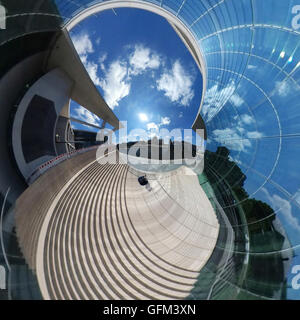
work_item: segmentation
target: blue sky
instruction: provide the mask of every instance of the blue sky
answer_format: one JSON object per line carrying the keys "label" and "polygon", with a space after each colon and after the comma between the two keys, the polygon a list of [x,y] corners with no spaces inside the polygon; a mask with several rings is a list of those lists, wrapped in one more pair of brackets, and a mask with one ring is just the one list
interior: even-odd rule
{"label": "blue sky", "polygon": [[[71,35],[75,47],[95,84],[100,91],[105,100],[121,121],[128,120],[128,131],[138,128],[144,129],[152,133],[163,128],[170,130],[175,128],[190,129],[199,108],[202,92],[202,77],[197,66],[189,52],[168,22],[160,16],[143,10],[124,8],[104,11],[83,21],[72,30]],[[71,116],[93,124],[100,124],[99,119],[72,101],[71,108]],[[89,129],[81,125],[73,123],[74,128]],[[93,131],[98,129],[88,128]]]}

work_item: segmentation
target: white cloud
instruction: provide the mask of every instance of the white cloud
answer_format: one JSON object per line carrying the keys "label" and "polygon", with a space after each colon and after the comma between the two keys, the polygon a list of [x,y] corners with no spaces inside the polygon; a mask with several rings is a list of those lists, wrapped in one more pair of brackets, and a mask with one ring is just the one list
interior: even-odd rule
{"label": "white cloud", "polygon": [[231,156],[230,154],[228,157],[230,161],[237,163],[236,164],[241,166],[242,164],[242,162],[236,158]]}
{"label": "white cloud", "polygon": [[105,71],[105,67],[104,63],[107,58],[107,53],[103,53],[99,58],[99,61],[98,59],[100,66],[101,70],[104,71]]}
{"label": "white cloud", "polygon": [[243,138],[243,136],[239,133],[237,129],[227,128],[225,129],[217,129],[212,132],[213,136],[212,139],[217,142],[226,146],[231,150],[246,152],[247,151],[246,149],[251,147],[252,145],[250,140],[248,139]]}
{"label": "white cloud", "polygon": [[264,188],[262,188],[262,190],[265,194],[270,203],[270,204],[274,211],[279,211],[280,209],[280,213],[282,213],[287,223],[298,231],[300,231],[300,226],[299,222],[297,218],[293,216],[291,203],[287,200],[275,194],[271,196],[269,192]]}
{"label": "white cloud", "polygon": [[98,65],[93,62],[87,61],[85,64],[86,69],[91,79],[94,83],[94,84],[99,86],[101,85],[101,81],[99,77],[98,76]]}
{"label": "white cloud", "polygon": [[98,66],[97,64],[93,62],[88,60],[88,54],[93,53],[94,51],[93,45],[90,39],[88,34],[84,33],[81,33],[81,34],[73,36],[72,39],[74,45],[79,55],[79,56],[87,71],[94,84],[100,86],[100,79],[98,76]]}
{"label": "white cloud", "polygon": [[244,102],[244,100],[237,94],[233,94],[229,99],[230,102],[236,107],[240,107]]}
{"label": "white cloud", "polygon": [[151,122],[147,124],[148,136],[148,137],[152,139],[153,137],[158,136],[159,136],[159,131],[162,126],[166,126],[170,124],[171,123],[171,119],[168,117],[161,117],[161,119],[160,123]]}
{"label": "white cloud", "polygon": [[147,128],[148,130],[152,129],[159,130],[160,127],[162,126],[166,126],[170,124],[171,123],[171,119],[168,117],[161,117],[161,119],[160,123],[158,123],[152,122],[147,124]]}
{"label": "white cloud", "polygon": [[202,109],[202,112],[205,117],[207,122],[211,121],[222,109],[228,100],[236,107],[241,106],[245,101],[236,93],[234,93],[236,89],[235,82],[231,81],[225,88],[219,89],[218,85],[213,86],[206,91],[204,102]]}
{"label": "white cloud", "polygon": [[[245,125],[251,125],[255,123],[255,119],[251,116],[247,114],[243,114],[239,116],[238,115],[234,116],[234,118],[233,119],[237,121],[237,127],[243,127]],[[244,131],[245,129],[243,128],[242,130]]]}
{"label": "white cloud", "polygon": [[169,98],[172,102],[176,102],[184,106],[188,106],[188,105],[194,96],[194,91],[192,90],[193,82],[194,81],[193,76],[189,75],[183,68],[178,59],[173,65],[171,70],[166,70],[161,76],[159,80],[157,80],[157,90],[164,91],[165,96]]}
{"label": "white cloud", "polygon": [[131,87],[130,79],[128,76],[128,71],[127,64],[121,61],[117,60],[112,63],[109,68],[105,73],[104,79],[101,80],[101,86],[104,92],[104,98],[107,103],[112,109],[119,105],[120,100],[129,95]]}
{"label": "white cloud", "polygon": [[245,114],[241,116],[241,121],[246,124],[249,125],[255,122],[253,117],[247,114]]}
{"label": "white cloud", "polygon": [[297,88],[292,85],[291,82],[289,82],[286,80],[282,81],[276,81],[275,83],[275,87],[272,93],[273,94],[277,95],[281,97],[286,97],[291,94],[291,93],[295,88],[297,91]]}
{"label": "white cloud", "polygon": [[147,69],[158,69],[160,65],[160,57],[156,53],[151,51],[150,49],[145,47],[141,45],[137,45],[134,47],[134,51],[129,57],[129,63],[131,67],[130,70],[130,74],[137,75],[141,74],[142,73]]}
{"label": "white cloud", "polygon": [[263,133],[256,131],[248,131],[245,126],[251,125],[255,119],[247,114],[244,114],[239,117],[235,116],[233,119],[237,121],[237,123],[233,128],[217,129],[212,132],[213,140],[220,143],[225,145],[231,149],[237,151],[248,152],[250,147],[252,146],[252,142],[248,139],[259,139],[263,137]]}
{"label": "white cloud", "polygon": [[93,125],[100,126],[101,121],[99,117],[89,111],[83,107],[81,106],[79,106],[74,109],[74,118],[75,118]]}
{"label": "white cloud", "polygon": [[161,124],[159,125],[168,125],[172,122],[171,121],[169,117],[162,117],[161,120]]}
{"label": "white cloud", "polygon": [[[93,46],[88,34],[81,34],[73,37],[73,42],[82,61],[86,68],[86,69],[95,85],[101,86],[104,92],[104,98],[107,103],[112,109],[119,105],[119,102],[124,98],[129,95],[131,87],[131,76],[135,76],[140,74],[148,69],[157,69],[160,65],[160,59],[158,55],[150,50],[150,49],[140,45],[136,45],[133,52],[128,56],[128,64],[125,59],[115,61],[110,64],[108,68],[104,64],[107,58],[107,53],[103,53],[99,58],[97,63],[88,60],[88,54],[94,52]],[[98,77],[98,73],[101,68],[104,75],[103,78]]]}
{"label": "white cloud", "polygon": [[239,122],[236,128],[240,133],[244,133],[246,129],[242,126],[241,122]]}
{"label": "white cloud", "polygon": [[300,204],[300,189],[298,189],[294,196],[294,200],[298,203],[299,206]]}
{"label": "white cloud", "polygon": [[286,97],[289,93],[289,87],[287,83],[288,82],[283,82],[277,81],[275,84],[275,89],[274,93],[275,93],[282,97]]}
{"label": "white cloud", "polygon": [[84,33],[81,33],[81,34],[73,36],[72,39],[74,45],[80,57],[81,56],[85,56],[90,53],[93,53],[94,51],[93,46],[88,34]]}
{"label": "white cloud", "polygon": [[263,134],[257,131],[250,131],[252,132],[247,132],[247,137],[251,139],[258,139],[262,138]]}
{"label": "white cloud", "polygon": [[147,130],[154,130],[158,131],[159,129],[159,127],[156,123],[152,122],[150,123],[148,123],[147,126]]}
{"label": "white cloud", "polygon": [[90,126],[77,123],[78,122],[71,121],[71,125],[72,129],[78,130],[82,130],[86,129],[87,131],[91,131],[91,127]]}
{"label": "white cloud", "polygon": [[99,63],[103,63],[107,58],[107,53],[102,54],[99,58]]}
{"label": "white cloud", "polygon": [[[162,57],[150,49],[142,45],[135,45],[132,52],[127,57],[127,59],[123,59],[112,62],[109,66],[105,66],[105,62],[108,54],[104,53],[99,57],[97,63],[88,59],[89,54],[94,52],[93,44],[87,32],[72,37],[74,45],[88,73],[95,85],[101,86],[104,92],[104,98],[107,103],[112,109],[119,105],[119,102],[130,93],[132,77],[139,75],[147,71],[151,71],[151,76],[153,80],[155,75],[153,71],[164,65]],[[192,88],[194,78],[185,71],[178,60],[173,65],[172,69],[164,72],[156,83],[156,88],[162,91],[173,102],[177,102],[186,107],[194,96]],[[101,79],[98,74],[100,69],[104,75]],[[96,42],[100,42],[100,37]]]}
{"label": "white cloud", "polygon": [[247,67],[247,69],[252,70],[252,69],[256,69],[257,67],[258,66],[250,65],[250,63]]}

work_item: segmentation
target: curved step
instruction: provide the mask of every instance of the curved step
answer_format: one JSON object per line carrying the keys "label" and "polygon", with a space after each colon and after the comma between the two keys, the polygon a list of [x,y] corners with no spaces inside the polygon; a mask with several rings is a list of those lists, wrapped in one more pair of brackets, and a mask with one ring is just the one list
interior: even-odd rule
{"label": "curved step", "polygon": [[[200,270],[211,255],[218,235],[218,225],[213,218],[207,217],[205,212],[200,211],[205,207],[188,203],[197,200],[197,192],[191,188],[182,189],[187,182],[198,183],[195,177],[191,178],[177,177],[176,174],[160,175],[150,181],[151,191],[139,185],[136,175],[130,172],[126,164],[97,163],[94,159],[61,188],[52,194],[30,214],[32,236],[28,238],[26,234],[30,228],[29,224],[19,230],[20,239],[24,239],[23,247],[30,260],[36,259],[35,264],[44,296],[51,299],[182,299],[188,296],[196,281]],[[36,249],[39,241],[39,256],[28,247],[33,243]],[[18,216],[19,222],[25,222],[24,217]],[[41,229],[46,230],[46,235],[41,236]]]}

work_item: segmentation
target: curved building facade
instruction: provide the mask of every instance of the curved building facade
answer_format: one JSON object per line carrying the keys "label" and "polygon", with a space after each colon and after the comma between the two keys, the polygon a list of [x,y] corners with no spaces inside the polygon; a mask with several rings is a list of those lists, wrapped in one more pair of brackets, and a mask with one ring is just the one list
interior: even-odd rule
{"label": "curved building facade", "polygon": [[[0,85],[2,122],[13,118],[11,127],[1,126],[1,192],[2,196],[1,231],[1,260],[9,275],[4,298],[93,299],[148,298],[228,299],[300,299],[297,273],[300,268],[300,185],[299,181],[300,111],[300,52],[299,43],[300,29],[296,0],[131,0],[101,1],[83,0],[27,1],[23,9],[10,0],[1,2],[7,9],[6,30],[0,30],[1,71]],[[90,150],[50,169],[28,188],[28,176],[33,168],[20,165],[24,157],[18,157],[22,146],[32,156],[32,152],[22,142],[22,133],[15,134],[13,128],[18,128],[18,106],[26,106],[26,95],[35,95],[34,85],[58,67],[68,79],[58,107],[53,105],[54,124],[59,116],[69,116],[62,112],[69,98],[80,101],[118,130],[117,119],[91,85],[90,79],[86,79],[86,86],[74,85],[68,89],[67,83],[78,83],[78,78],[68,70],[68,64],[60,59],[63,50],[72,56],[68,40],[68,31],[83,19],[96,12],[118,7],[131,7],[149,10],[161,15],[168,20],[191,52],[203,76],[203,97],[192,129],[199,129],[205,123],[207,138],[203,173],[198,176],[153,176],[154,197],[137,193],[134,177],[140,173],[121,163],[114,167],[94,164],[95,152]],[[47,174],[49,178],[49,196],[39,206],[37,198],[45,196],[38,190]],[[50,153],[44,144],[51,145],[51,159],[61,154],[49,140],[40,142],[45,148],[44,156]],[[199,185],[188,195],[181,191],[184,185],[192,185],[199,181]],[[209,247],[201,247],[202,236],[211,238]],[[95,98],[87,102],[85,93],[93,91]],[[97,184],[98,192],[89,189],[92,182]],[[80,201],[82,192],[88,192],[87,198]],[[78,63],[78,69],[84,73],[77,57],[73,57]],[[98,234],[103,238],[99,243],[94,241]],[[89,213],[83,218],[79,213],[85,210]],[[162,214],[156,220],[153,211]],[[147,218],[138,214],[146,210]],[[104,214],[94,215],[94,209]],[[13,249],[17,243],[22,250]],[[102,264],[95,268],[94,261]],[[146,249],[150,255],[142,256]],[[23,50],[13,50],[21,45]],[[10,212],[16,219],[10,220]]]}

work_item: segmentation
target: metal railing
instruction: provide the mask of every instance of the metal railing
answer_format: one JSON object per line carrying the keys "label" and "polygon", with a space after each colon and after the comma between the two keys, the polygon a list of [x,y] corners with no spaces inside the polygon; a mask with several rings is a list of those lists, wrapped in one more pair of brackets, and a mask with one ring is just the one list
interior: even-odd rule
{"label": "metal railing", "polygon": [[90,147],[81,149],[62,154],[46,162],[41,165],[36,169],[35,169],[26,181],[29,185],[33,183],[36,180],[43,174],[51,168],[58,165],[59,164],[64,161],[74,157],[75,156],[98,148],[100,146],[92,146]]}

